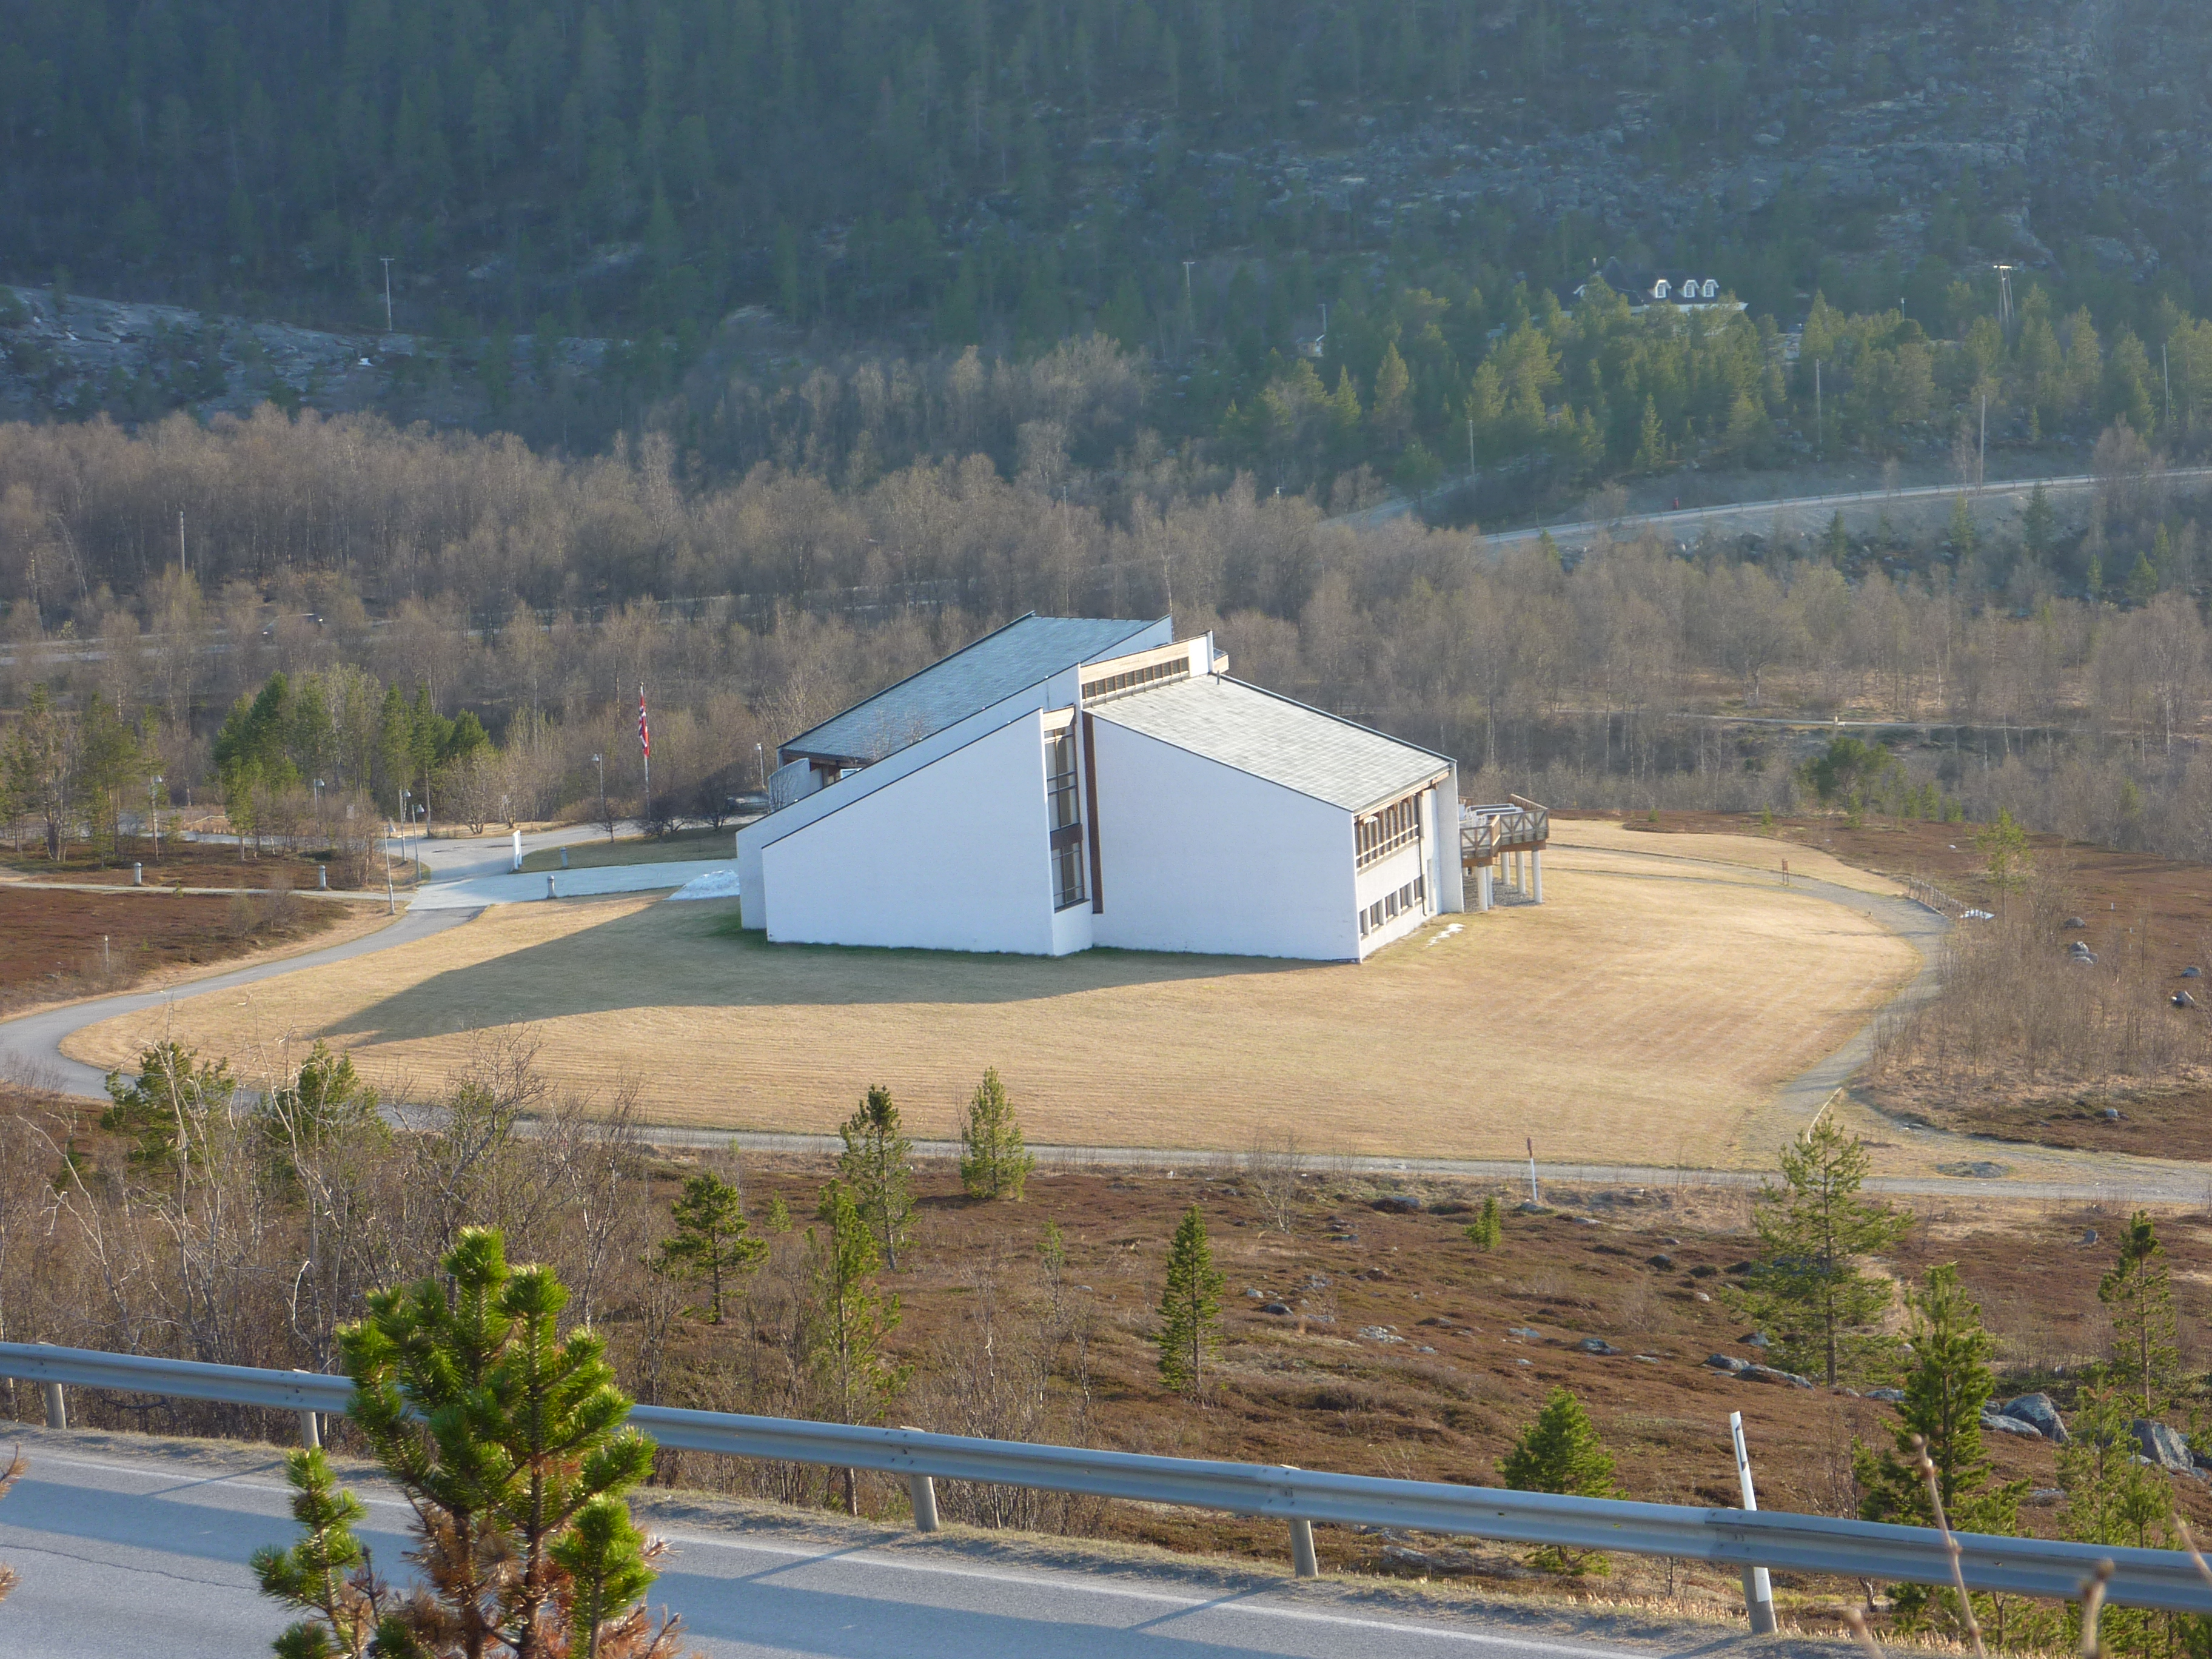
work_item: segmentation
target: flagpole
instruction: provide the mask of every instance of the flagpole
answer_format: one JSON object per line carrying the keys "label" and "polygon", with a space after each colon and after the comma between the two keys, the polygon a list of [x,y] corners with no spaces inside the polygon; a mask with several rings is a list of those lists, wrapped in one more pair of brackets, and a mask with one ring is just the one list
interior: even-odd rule
{"label": "flagpole", "polygon": [[644,818],[648,832],[652,823],[650,769],[650,744],[646,709],[645,687],[640,683],[640,735],[643,760],[644,799]]}

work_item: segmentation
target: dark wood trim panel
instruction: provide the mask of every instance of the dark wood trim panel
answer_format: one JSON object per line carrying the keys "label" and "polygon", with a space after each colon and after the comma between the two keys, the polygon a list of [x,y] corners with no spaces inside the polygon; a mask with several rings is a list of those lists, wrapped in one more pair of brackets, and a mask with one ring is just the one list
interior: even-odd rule
{"label": "dark wood trim panel", "polygon": [[1085,831],[1088,842],[1092,913],[1103,914],[1100,846],[1098,838],[1094,724],[1093,716],[1087,709],[1082,714],[1083,762],[1085,798]]}

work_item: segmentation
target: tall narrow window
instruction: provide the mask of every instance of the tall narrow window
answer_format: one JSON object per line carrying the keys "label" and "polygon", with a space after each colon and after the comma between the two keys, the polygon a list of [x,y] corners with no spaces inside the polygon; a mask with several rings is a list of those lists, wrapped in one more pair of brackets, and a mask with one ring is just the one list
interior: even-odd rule
{"label": "tall narrow window", "polygon": [[1055,908],[1065,908],[1085,902],[1083,832],[1080,817],[1075,738],[1072,724],[1046,735],[1045,751],[1049,826],[1049,842]]}

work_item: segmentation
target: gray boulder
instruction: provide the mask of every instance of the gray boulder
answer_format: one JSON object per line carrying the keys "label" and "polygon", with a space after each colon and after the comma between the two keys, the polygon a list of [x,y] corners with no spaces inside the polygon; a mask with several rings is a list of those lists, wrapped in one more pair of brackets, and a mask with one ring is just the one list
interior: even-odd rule
{"label": "gray boulder", "polygon": [[1710,1356],[1705,1363],[1710,1367],[1734,1374],[1747,1369],[1748,1362],[1725,1354],[1715,1352]]}
{"label": "gray boulder", "polygon": [[1869,1390],[1865,1395],[1868,1399],[1891,1403],[1901,1402],[1905,1397],[1903,1391],[1894,1388],[1885,1387]]}
{"label": "gray boulder", "polygon": [[2002,1414],[1985,1408],[1979,1415],[1979,1425],[1984,1431],[2040,1438],[2040,1431],[2024,1420]]}
{"label": "gray boulder", "polygon": [[1602,1339],[1592,1336],[1583,1339],[1577,1346],[1581,1352],[1599,1355],[1617,1355],[1621,1350]]}
{"label": "gray boulder", "polygon": [[2063,1419],[2048,1395],[2038,1392],[2020,1396],[2005,1402],[2001,1408],[2003,1415],[2027,1423],[2045,1438],[2059,1445],[2069,1444],[2069,1437]]}
{"label": "gray boulder", "polygon": [[2189,1472],[2195,1465],[2185,1438],[2177,1431],[2163,1423],[2145,1419],[2133,1419],[2129,1427],[2146,1462],[2173,1472]]}
{"label": "gray boulder", "polygon": [[1745,1365],[1736,1375],[1752,1380],[1776,1383],[1808,1390],[1814,1387],[1810,1379],[1801,1375],[1760,1364]]}

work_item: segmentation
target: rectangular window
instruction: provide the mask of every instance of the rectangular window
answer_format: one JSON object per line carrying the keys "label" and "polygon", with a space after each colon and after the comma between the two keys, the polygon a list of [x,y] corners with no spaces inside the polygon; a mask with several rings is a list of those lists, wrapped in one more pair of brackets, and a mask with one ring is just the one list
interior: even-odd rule
{"label": "rectangular window", "polygon": [[1363,868],[1419,840],[1420,833],[1420,792],[1407,797],[1356,822],[1357,867]]}
{"label": "rectangular window", "polygon": [[1366,937],[1401,915],[1411,911],[1426,914],[1425,874],[1372,903],[1359,913],[1359,931],[1362,937]]}
{"label": "rectangular window", "polygon": [[1047,734],[1045,740],[1046,783],[1049,817],[1048,840],[1056,910],[1084,902],[1087,896],[1084,885],[1084,836],[1080,817],[1075,738],[1072,725]]}

